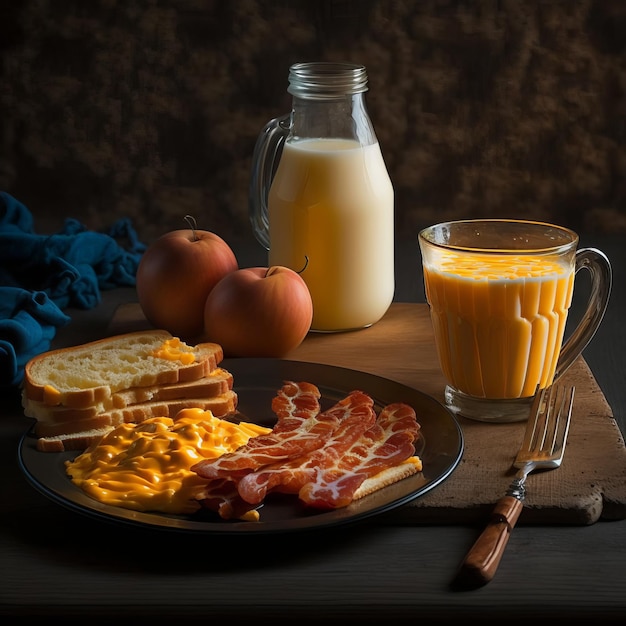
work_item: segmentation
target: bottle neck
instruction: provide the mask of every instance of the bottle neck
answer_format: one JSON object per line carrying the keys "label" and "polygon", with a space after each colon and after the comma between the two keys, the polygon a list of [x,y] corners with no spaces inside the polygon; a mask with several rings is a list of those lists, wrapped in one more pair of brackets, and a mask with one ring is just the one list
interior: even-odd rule
{"label": "bottle neck", "polygon": [[367,109],[363,92],[325,100],[302,98],[294,96],[293,100],[288,141],[325,138],[354,140],[362,146],[374,144],[377,140]]}
{"label": "bottle neck", "polygon": [[368,88],[367,72],[364,66],[345,63],[322,62],[298,63],[290,67],[288,91],[293,97],[288,141],[317,138],[348,139],[356,141],[361,145],[369,145],[377,141],[372,124],[367,111],[364,95]]}

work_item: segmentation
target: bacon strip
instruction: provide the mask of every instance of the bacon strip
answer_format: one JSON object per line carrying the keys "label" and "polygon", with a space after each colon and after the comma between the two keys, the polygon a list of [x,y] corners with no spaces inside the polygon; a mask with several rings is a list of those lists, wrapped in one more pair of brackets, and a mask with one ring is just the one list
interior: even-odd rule
{"label": "bacon strip", "polygon": [[262,502],[268,492],[273,489],[286,493],[298,493],[302,486],[315,478],[318,468],[330,462],[337,462],[341,457],[374,423],[376,418],[371,397],[360,391],[354,391],[328,411],[337,416],[339,424],[323,447],[304,454],[285,463],[274,463],[242,477],[238,483],[237,488],[242,500],[255,505]]}
{"label": "bacon strip", "polygon": [[271,433],[252,438],[247,443],[236,450],[216,458],[203,460],[190,468],[200,476],[208,479],[221,478],[235,480],[252,471],[275,462],[283,462],[320,447],[328,440],[338,423],[336,415],[332,412],[320,413],[319,399],[321,395],[317,387],[309,383],[286,382],[273,400],[272,407],[279,418]]}
{"label": "bacon strip", "polygon": [[298,494],[301,501],[312,507],[326,509],[343,507],[352,502],[355,493],[365,480],[388,468],[399,464],[415,453],[414,442],[420,427],[414,410],[406,404],[396,403],[386,406],[376,418],[371,397],[360,391],[354,391],[326,411],[320,413],[319,390],[309,383],[286,382],[273,401],[272,406],[279,419],[271,433],[254,438],[234,452],[198,463],[191,469],[209,480],[201,502],[204,507],[218,512],[223,519],[239,518],[259,505],[270,491]]}
{"label": "bacon strip", "polygon": [[236,482],[226,479],[214,479],[209,482],[204,492],[197,498],[203,508],[211,510],[218,513],[222,519],[246,519],[250,512],[254,510],[254,506],[244,501],[239,495]]}
{"label": "bacon strip", "polygon": [[385,407],[381,412],[375,424],[362,435],[349,449],[337,459],[330,458],[315,474],[315,478],[302,486],[298,493],[300,499],[308,505],[316,508],[329,509],[346,506],[353,500],[354,494],[363,482],[386,468],[399,464],[414,454],[415,450],[413,443],[419,430],[415,412],[410,406],[402,403],[395,403]]}

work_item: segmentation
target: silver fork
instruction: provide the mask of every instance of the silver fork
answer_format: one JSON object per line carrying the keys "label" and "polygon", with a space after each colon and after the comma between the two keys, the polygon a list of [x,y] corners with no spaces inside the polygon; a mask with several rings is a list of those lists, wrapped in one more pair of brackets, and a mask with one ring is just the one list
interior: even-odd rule
{"label": "silver fork", "polygon": [[572,386],[554,385],[549,388],[541,390],[535,396],[523,440],[513,464],[518,471],[504,496],[496,504],[486,527],[467,554],[460,567],[457,582],[464,584],[481,585],[490,581],[495,574],[512,530],[516,523],[522,510],[526,492],[525,481],[532,471],[558,468],[562,461],[570,423],[575,388]]}

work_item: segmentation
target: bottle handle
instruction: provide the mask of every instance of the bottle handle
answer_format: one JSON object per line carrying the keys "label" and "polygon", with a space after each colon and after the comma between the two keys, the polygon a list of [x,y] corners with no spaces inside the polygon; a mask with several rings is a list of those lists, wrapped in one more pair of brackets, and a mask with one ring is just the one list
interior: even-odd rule
{"label": "bottle handle", "polygon": [[574,362],[580,356],[595,334],[602,320],[608,304],[612,283],[612,268],[606,255],[600,250],[593,248],[583,248],[576,251],[575,273],[584,268],[590,272],[591,280],[591,291],[585,312],[577,326],[562,347],[554,376],[554,381],[561,377]]}
{"label": "bottle handle", "polygon": [[269,192],[280,154],[285,140],[289,133],[291,126],[291,114],[286,114],[269,121],[262,130],[256,142],[252,158],[252,171],[249,192],[249,215],[255,237],[268,251],[270,247],[268,200]]}

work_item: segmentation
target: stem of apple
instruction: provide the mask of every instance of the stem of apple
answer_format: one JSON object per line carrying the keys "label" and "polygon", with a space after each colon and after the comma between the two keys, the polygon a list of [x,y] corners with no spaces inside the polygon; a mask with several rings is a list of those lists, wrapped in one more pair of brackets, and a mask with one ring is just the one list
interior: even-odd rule
{"label": "stem of apple", "polygon": [[[266,278],[272,274],[274,273],[278,266],[273,266],[269,268],[268,269],[265,276]],[[305,256],[305,263],[304,267],[300,270],[295,273],[301,274],[305,270],[308,265],[308,256]]]}
{"label": "stem of apple", "polygon": [[301,270],[297,271],[298,274],[302,274],[304,272],[308,265],[309,260],[308,256],[305,255],[305,264],[303,268]]}
{"label": "stem of apple", "polygon": [[197,224],[196,220],[193,216],[189,215],[186,215],[184,219],[186,219],[185,220],[189,226],[192,232],[194,242],[195,241],[199,240],[198,239],[196,232],[197,228]]}

